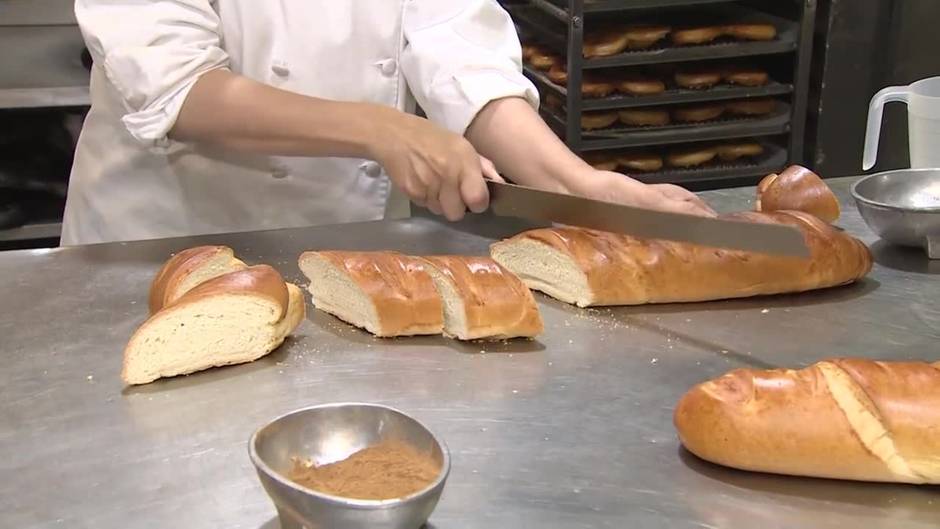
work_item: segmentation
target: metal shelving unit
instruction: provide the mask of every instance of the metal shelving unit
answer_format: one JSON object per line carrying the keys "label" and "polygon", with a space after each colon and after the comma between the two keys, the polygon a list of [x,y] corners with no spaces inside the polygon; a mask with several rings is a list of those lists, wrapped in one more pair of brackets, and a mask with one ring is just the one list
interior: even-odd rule
{"label": "metal shelving unit", "polygon": [[[89,86],[90,73],[83,62],[84,41],[74,16],[74,3],[70,0],[0,0],[0,50],[4,50],[0,55],[0,109],[6,116],[19,116],[53,112],[71,113],[78,112],[90,105]],[[53,211],[38,212],[33,206],[28,206],[30,214],[26,225],[0,230],[0,248],[21,248],[51,243],[61,236],[61,225]],[[15,187],[17,191],[42,191],[50,189],[46,184],[62,181],[65,175],[49,174],[50,181],[40,179],[24,183],[25,187]],[[59,197],[61,192],[50,192],[50,197]]]}
{"label": "metal shelving unit", "polygon": [[[790,131],[790,107],[780,102],[778,110],[766,117],[725,119],[696,123],[681,123],[650,127],[624,127],[582,131],[581,151],[588,151],[645,146],[756,137],[784,134]],[[564,128],[567,123],[566,118],[549,109],[542,109],[541,114],[556,128]]]}
{"label": "metal shelving unit", "polygon": [[[586,111],[674,104],[689,103],[786,95],[793,92],[793,84],[771,81],[763,86],[753,87],[730,85],[720,85],[707,89],[686,89],[671,87],[659,94],[642,96],[616,95],[603,98],[582,98],[582,110]],[[552,82],[543,72],[525,65],[523,70],[529,78],[533,80],[538,87],[546,92],[553,92],[563,98],[567,98],[567,88]]]}
{"label": "metal shelving unit", "polygon": [[90,104],[88,85],[89,73],[82,63],[80,55],[84,45],[80,31],[76,25],[44,26],[0,26],[0,49],[8,51],[0,54],[0,109],[75,106],[86,106]]}
{"label": "metal shelving unit", "polygon": [[[743,0],[529,0],[506,5],[521,32],[565,59],[568,80],[566,86],[556,85],[542,72],[526,66],[526,73],[543,93],[555,94],[564,100],[562,111],[543,109],[545,119],[575,152],[753,137],[786,136],[786,148],[777,150],[774,155],[752,164],[665,172],[654,177],[676,182],[705,181],[716,182],[762,176],[787,164],[802,162],[811,52],[816,8],[816,0],[785,0],[786,9],[766,12]],[[617,95],[598,99],[584,98],[581,93],[582,80],[586,71],[624,67],[641,67],[671,63],[725,60],[739,58],[760,59],[771,58],[792,68],[785,81],[772,81],[761,87],[717,86],[704,90],[685,90],[669,85],[664,93],[648,96]],[[681,25],[685,23],[694,24],[700,20],[720,20],[772,23],[778,31],[775,40],[754,42],[721,40],[703,45],[678,47],[663,42],[649,49],[629,51],[611,56],[585,59],[582,53],[585,34],[594,27],[616,21],[643,24]],[[787,101],[784,111],[759,119],[731,120],[650,128],[610,129],[598,131],[582,131],[580,121],[582,112],[750,98],[773,97]],[[651,178],[640,174],[641,179]]]}

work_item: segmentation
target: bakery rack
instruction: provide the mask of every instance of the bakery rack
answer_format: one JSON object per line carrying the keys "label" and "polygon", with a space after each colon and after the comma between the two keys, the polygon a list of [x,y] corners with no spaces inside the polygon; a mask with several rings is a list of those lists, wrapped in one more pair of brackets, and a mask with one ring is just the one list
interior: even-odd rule
{"label": "bakery rack", "polygon": [[[52,139],[72,124],[75,131],[90,103],[88,58],[81,32],[74,17],[74,2],[70,0],[0,0],[0,66],[0,150],[4,151],[0,165],[0,250],[55,245],[59,240],[71,151]],[[65,158],[67,164],[44,163]]]}
{"label": "bakery rack", "polygon": [[[789,163],[802,163],[803,155],[811,55],[816,6],[815,0],[529,0],[503,3],[512,16],[523,39],[537,42],[562,57],[567,67],[567,83],[562,86],[551,81],[544,72],[526,65],[525,72],[544,96],[551,94],[563,101],[560,108],[541,107],[543,118],[574,151],[580,154],[594,151],[746,138],[761,142],[771,139],[776,148],[769,154],[739,165],[663,171],[654,175],[630,174],[644,181],[667,181],[701,189],[756,182],[758,178]],[[652,67],[682,63],[686,65],[712,64],[719,60],[725,62],[739,60],[769,62],[776,74],[763,86],[718,85],[704,90],[683,89],[672,85],[659,94],[642,96],[614,95],[602,98],[586,98],[581,95],[581,85],[585,72],[617,67]],[[627,23],[659,23],[672,26],[715,18],[723,20],[769,22],[777,28],[777,37],[769,41],[718,41],[704,45],[677,47],[661,43],[649,48],[604,57],[584,58],[582,52],[585,34],[601,23],[617,20]],[[581,117],[584,112],[711,102],[770,97],[778,101],[778,110],[769,115],[747,119],[725,119],[693,124],[676,124],[659,127],[618,127],[589,131],[581,129]]]}

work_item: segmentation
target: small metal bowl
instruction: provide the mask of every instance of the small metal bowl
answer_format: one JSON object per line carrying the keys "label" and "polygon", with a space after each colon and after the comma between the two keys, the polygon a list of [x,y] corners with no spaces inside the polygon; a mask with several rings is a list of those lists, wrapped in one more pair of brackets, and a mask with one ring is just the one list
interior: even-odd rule
{"label": "small metal bowl", "polygon": [[[347,529],[368,527],[378,529],[417,529],[425,523],[438,502],[450,469],[450,458],[446,445],[421,423],[398,410],[380,405],[360,403],[336,403],[300,409],[279,417],[256,431],[249,441],[249,453],[263,486],[277,508],[282,529]],[[441,470],[436,480],[425,488],[406,497],[386,500],[363,500],[330,495],[306,488],[291,481],[287,476],[296,458],[312,461],[318,465],[339,461],[358,451],[386,440],[400,441],[430,455],[440,466]]]}
{"label": "small metal bowl", "polygon": [[883,239],[894,244],[924,248],[930,259],[940,259],[940,168],[934,169],[909,169],[883,172],[871,175],[860,180],[853,185],[852,194],[861,215],[870,228]]}

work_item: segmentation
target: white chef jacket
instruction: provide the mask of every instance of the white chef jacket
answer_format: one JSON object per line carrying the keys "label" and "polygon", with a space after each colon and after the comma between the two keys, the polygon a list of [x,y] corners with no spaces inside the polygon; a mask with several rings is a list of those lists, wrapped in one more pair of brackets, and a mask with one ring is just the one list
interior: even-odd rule
{"label": "white chef jacket", "polygon": [[220,68],[290,91],[333,100],[373,102],[413,112],[416,99],[432,121],[462,135],[478,111],[493,99],[518,95],[538,106],[538,92],[521,74],[520,44],[508,14],[493,0],[75,0],[76,16],[94,61],[91,78],[91,107],[78,142],[69,188],[62,235],[63,245],[304,226],[380,219],[385,214],[392,187],[378,163],[357,159],[262,156],[219,151],[167,139],[190,88],[205,71]]}

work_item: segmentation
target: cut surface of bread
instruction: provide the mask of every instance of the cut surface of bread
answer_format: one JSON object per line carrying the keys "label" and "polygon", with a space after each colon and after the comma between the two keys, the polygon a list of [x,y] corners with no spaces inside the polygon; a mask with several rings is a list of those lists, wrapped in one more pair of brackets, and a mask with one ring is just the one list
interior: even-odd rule
{"label": "cut surface of bread", "polygon": [[380,337],[439,334],[443,331],[443,305],[423,260],[394,252],[311,251],[303,253],[299,260],[300,269],[310,281],[309,289],[315,307]]}
{"label": "cut surface of bread", "polygon": [[543,331],[543,324],[538,308],[528,287],[518,278],[489,257],[467,256],[429,256],[424,258],[428,264],[427,268],[443,301],[444,334],[463,340],[488,339],[505,339],[519,337],[534,337]]}
{"label": "cut surface of bread", "polygon": [[791,225],[801,231],[812,256],[806,259],[718,249],[679,242],[639,239],[631,236],[571,227],[563,227],[531,230],[492,245],[491,254],[495,260],[521,278],[529,287],[566,302],[583,307],[594,305],[632,305],[650,303],[690,302],[797,292],[841,285],[858,280],[870,271],[872,259],[868,248],[860,241],[803,212],[789,211],[770,213],[741,212],[722,216],[730,220]]}
{"label": "cut surface of bread", "polygon": [[682,443],[689,451],[706,460],[740,469],[794,475],[855,480],[916,483],[940,483],[940,370],[937,365],[918,362],[883,362],[864,359],[831,359],[799,370],[783,369],[766,370],[738,369],[694,387],[682,397],[675,410],[674,421]]}
{"label": "cut surface of bread", "polygon": [[253,361],[273,351],[304,319],[305,307],[302,293],[298,287],[285,283],[277,271],[266,265],[259,265],[218,276],[199,285],[149,318],[134,334],[125,349],[122,377],[126,384],[145,384],[160,378],[192,373],[213,367]]}
{"label": "cut surface of bread", "polygon": [[208,280],[230,272],[245,269],[247,265],[235,257],[231,248],[224,246],[201,246],[183,250],[169,259],[157,274],[151,284],[149,299],[149,307],[152,315],[165,306],[171,304],[191,289]]}
{"label": "cut surface of bread", "polygon": [[591,305],[594,300],[594,295],[584,272],[570,256],[552,244],[545,244],[543,237],[558,237],[564,239],[566,234],[562,231],[545,232],[539,233],[525,232],[532,237],[517,237],[490,246],[493,259],[518,276],[528,286],[561,301],[583,307]]}

